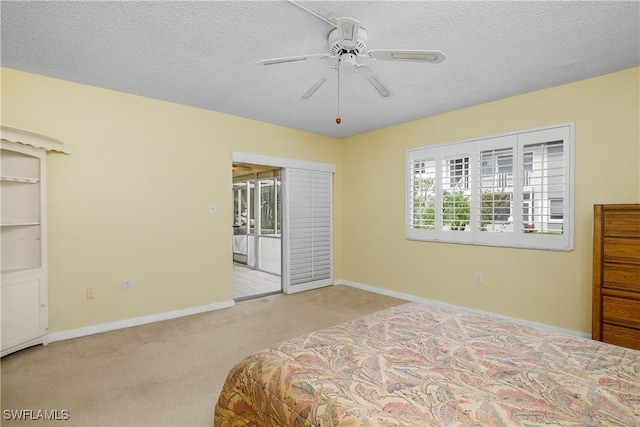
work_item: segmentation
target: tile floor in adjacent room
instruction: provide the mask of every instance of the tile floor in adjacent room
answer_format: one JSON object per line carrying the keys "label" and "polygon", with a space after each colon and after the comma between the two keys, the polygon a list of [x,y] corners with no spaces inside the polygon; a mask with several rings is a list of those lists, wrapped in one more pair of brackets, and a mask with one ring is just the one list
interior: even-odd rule
{"label": "tile floor in adjacent room", "polygon": [[234,280],[234,290],[233,295],[234,299],[244,298],[255,295],[276,292],[281,290],[281,277],[273,274],[253,269],[241,264],[234,263],[233,282]]}

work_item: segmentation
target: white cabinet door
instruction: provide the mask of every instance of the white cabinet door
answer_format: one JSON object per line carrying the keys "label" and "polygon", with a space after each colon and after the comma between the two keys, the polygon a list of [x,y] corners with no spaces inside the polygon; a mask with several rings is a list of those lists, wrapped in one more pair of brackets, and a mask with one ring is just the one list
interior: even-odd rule
{"label": "white cabinet door", "polygon": [[3,281],[1,289],[1,334],[2,355],[36,344],[43,343],[47,328],[46,309],[46,285],[41,274],[31,276],[21,276],[10,278],[3,277]]}

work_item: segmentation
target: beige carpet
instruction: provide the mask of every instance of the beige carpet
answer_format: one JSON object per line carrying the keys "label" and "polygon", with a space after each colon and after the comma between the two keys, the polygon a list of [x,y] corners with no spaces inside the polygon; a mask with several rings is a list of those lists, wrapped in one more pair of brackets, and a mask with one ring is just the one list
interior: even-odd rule
{"label": "beige carpet", "polygon": [[[1,389],[2,425],[127,426],[197,426],[212,425],[214,405],[228,371],[234,363],[250,353],[290,338],[363,316],[369,313],[400,304],[404,301],[344,286],[334,286],[290,295],[277,295],[238,303],[234,307],[202,314],[34,347],[4,357],[1,361]],[[69,419],[65,421],[9,421],[4,418],[5,410],[46,410],[68,411]]]}

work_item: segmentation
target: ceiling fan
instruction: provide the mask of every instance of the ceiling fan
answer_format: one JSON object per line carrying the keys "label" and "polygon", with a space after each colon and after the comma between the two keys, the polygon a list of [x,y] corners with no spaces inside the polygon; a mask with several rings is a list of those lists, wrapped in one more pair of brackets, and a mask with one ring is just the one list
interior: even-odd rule
{"label": "ceiling fan", "polygon": [[433,50],[415,50],[367,49],[367,30],[356,20],[348,17],[338,18],[334,23],[307,9],[291,1],[293,3],[327,22],[335,27],[328,36],[329,53],[266,59],[258,61],[257,65],[271,65],[311,60],[328,60],[335,61],[327,70],[324,75],[303,94],[299,99],[304,100],[311,98],[318,89],[325,83],[332,72],[338,72],[338,85],[340,68],[351,68],[372,86],[383,99],[388,99],[392,94],[390,88],[365,64],[359,63],[360,59],[365,58],[373,60],[398,61],[405,61],[425,63],[439,63],[445,60],[445,56],[441,51]]}

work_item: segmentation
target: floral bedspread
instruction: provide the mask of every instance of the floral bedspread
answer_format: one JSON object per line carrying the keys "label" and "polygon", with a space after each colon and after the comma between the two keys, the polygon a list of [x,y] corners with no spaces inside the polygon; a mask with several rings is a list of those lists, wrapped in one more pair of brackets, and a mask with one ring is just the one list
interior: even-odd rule
{"label": "floral bedspread", "polygon": [[640,426],[640,352],[582,338],[550,333],[472,311],[433,305],[407,303],[357,320],[299,337],[261,351],[241,361],[230,371],[215,408],[214,426],[420,426],[489,425],[493,426],[540,425],[607,425]]}

